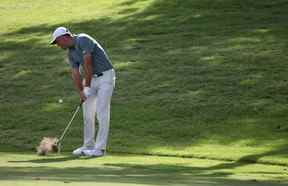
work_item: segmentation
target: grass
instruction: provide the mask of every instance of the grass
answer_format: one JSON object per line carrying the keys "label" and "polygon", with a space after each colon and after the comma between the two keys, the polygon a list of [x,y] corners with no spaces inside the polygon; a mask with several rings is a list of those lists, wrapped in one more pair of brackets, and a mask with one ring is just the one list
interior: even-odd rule
{"label": "grass", "polygon": [[[287,139],[288,135],[287,116],[288,85],[287,76],[287,2],[283,0],[274,1],[230,0],[193,0],[189,1],[179,0],[124,0],[96,1],[88,0],[76,2],[67,0],[51,1],[38,0],[38,1],[3,0],[0,4],[1,29],[0,34],[0,85],[0,114],[0,144],[2,151],[25,151],[34,149],[42,136],[58,136],[67,123],[78,100],[70,78],[65,52],[48,45],[51,33],[55,27],[62,25],[69,27],[74,33],[85,32],[93,36],[103,44],[112,60],[117,72],[117,85],[113,99],[111,129],[109,151],[207,158],[243,162],[255,162],[288,165],[287,152]],[[81,117],[78,117],[65,142],[65,150],[70,151],[81,144],[82,128]],[[57,103],[60,98],[64,100],[63,104]]]}
{"label": "grass", "polygon": [[226,186],[230,185],[237,186],[283,186],[287,184],[287,168],[282,166],[276,166],[255,164],[251,165],[212,160],[189,159],[151,156],[142,156],[122,154],[114,154],[101,158],[84,158],[76,159],[66,154],[59,156],[38,157],[33,154],[27,153],[23,154],[15,153],[1,153],[0,168],[0,183],[7,186],[14,185],[28,186],[37,185],[69,185],[73,186],[84,185],[95,185],[95,183],[99,185],[119,186],[123,185],[130,186],[159,186],[163,185],[174,186],[178,185],[200,186],[217,185]]}

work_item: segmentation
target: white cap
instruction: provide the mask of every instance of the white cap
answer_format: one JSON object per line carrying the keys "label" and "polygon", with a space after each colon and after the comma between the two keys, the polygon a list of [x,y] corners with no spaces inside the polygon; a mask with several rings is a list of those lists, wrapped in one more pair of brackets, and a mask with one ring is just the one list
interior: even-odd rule
{"label": "white cap", "polygon": [[56,28],[52,35],[52,39],[50,43],[51,44],[55,44],[56,39],[59,37],[67,34],[72,35],[71,33],[67,28],[63,27],[60,27]]}

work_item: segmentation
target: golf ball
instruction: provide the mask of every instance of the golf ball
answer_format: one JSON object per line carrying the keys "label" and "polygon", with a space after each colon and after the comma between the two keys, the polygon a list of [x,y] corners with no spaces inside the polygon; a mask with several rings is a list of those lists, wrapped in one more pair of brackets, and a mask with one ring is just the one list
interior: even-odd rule
{"label": "golf ball", "polygon": [[61,99],[58,100],[59,103],[63,103],[63,100]]}

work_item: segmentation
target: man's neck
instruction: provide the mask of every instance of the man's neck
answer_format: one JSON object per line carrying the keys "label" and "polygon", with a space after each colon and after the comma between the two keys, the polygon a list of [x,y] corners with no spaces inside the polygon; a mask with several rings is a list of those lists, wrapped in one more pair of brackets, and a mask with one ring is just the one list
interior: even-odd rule
{"label": "man's neck", "polygon": [[71,43],[71,47],[70,45],[69,49],[74,49],[76,45],[76,35],[73,35],[72,38]]}

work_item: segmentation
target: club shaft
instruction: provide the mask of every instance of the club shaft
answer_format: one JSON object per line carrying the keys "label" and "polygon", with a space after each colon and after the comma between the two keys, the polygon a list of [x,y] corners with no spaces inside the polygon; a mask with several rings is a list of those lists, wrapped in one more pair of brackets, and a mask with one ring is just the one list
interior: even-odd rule
{"label": "club shaft", "polygon": [[61,142],[65,136],[65,135],[70,127],[75,117],[79,111],[81,107],[81,105],[78,105],[77,108],[74,113],[71,119],[66,127],[63,132],[60,138],[59,139],[59,143],[61,143]]}

